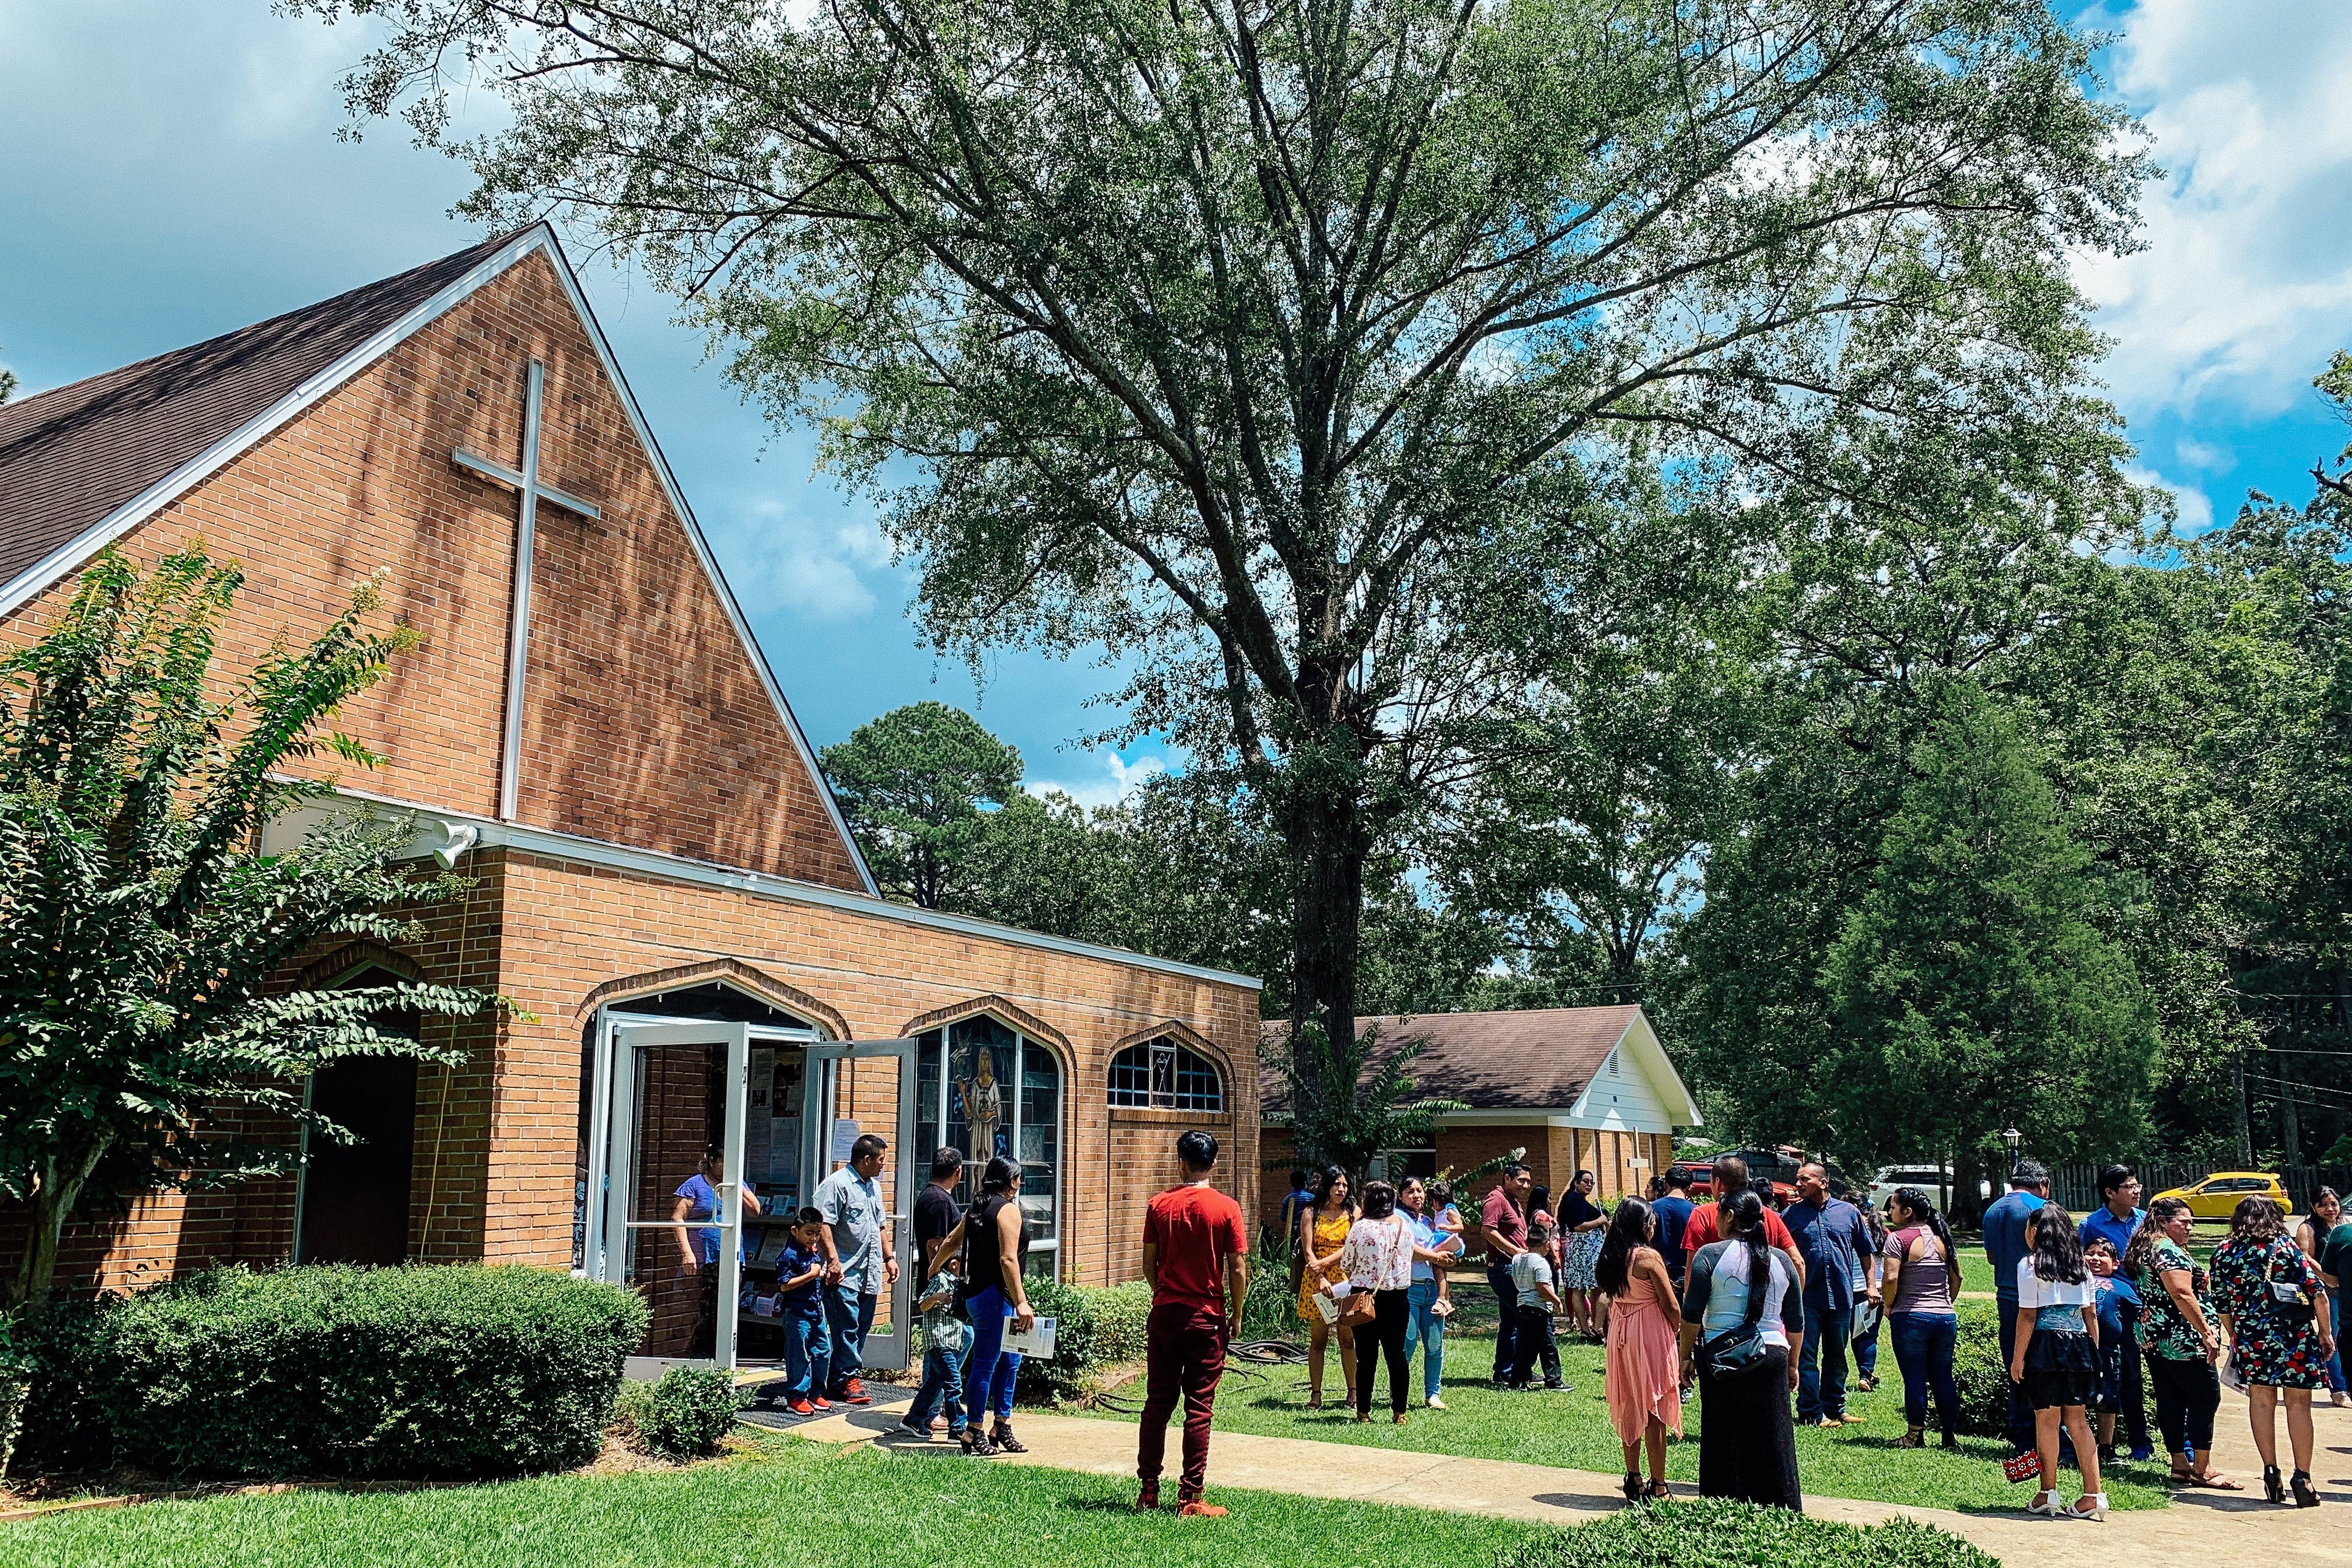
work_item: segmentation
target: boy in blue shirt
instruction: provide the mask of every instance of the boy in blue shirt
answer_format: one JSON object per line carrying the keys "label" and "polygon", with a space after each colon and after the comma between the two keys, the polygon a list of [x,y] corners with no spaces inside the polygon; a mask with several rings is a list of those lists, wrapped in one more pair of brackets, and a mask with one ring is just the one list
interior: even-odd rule
{"label": "boy in blue shirt", "polygon": [[2126,1392],[2124,1350],[2135,1335],[2142,1303],[2133,1285],[2117,1272],[2121,1260],[2111,1240],[2095,1237],[2084,1247],[2084,1260],[2096,1288],[2095,1301],[2099,1325],[2096,1351],[2099,1371],[2094,1407],[2102,1463],[2114,1461],[2116,1456],[2116,1431]]}
{"label": "boy in blue shirt", "polygon": [[822,1215],[812,1206],[800,1209],[778,1263],[778,1312],[785,1338],[787,1408],[796,1415],[812,1415],[832,1408],[824,1395],[831,1358],[831,1342],[825,1322],[820,1286],[827,1265],[819,1237],[824,1223]]}

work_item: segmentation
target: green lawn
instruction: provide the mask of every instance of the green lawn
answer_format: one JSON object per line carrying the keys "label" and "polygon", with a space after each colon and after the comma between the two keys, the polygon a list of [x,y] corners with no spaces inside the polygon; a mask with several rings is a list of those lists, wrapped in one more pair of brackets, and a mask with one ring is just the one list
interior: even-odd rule
{"label": "green lawn", "polygon": [[1231,1568],[1244,1563],[1272,1568],[1488,1568],[1501,1551],[1545,1533],[1549,1527],[1402,1508],[1211,1490],[1235,1511],[1228,1521],[1179,1520],[1171,1508],[1147,1518],[1131,1512],[1134,1482],[1038,1468],[1004,1467],[773,1437],[736,1459],[686,1469],[614,1476],[568,1475],[467,1488],[386,1493],[303,1492],[154,1503],[0,1526],[0,1565],[166,1565],[170,1568],[303,1568],[394,1563],[436,1568],[571,1568],[574,1564],[685,1565],[839,1563],[862,1568],[915,1568],[990,1563],[1010,1568]]}
{"label": "green lawn", "polygon": [[[1387,1423],[1385,1371],[1377,1388],[1374,1423],[1359,1426],[1349,1412],[1307,1412],[1304,1367],[1251,1368],[1256,1375],[1229,1373],[1217,1401],[1216,1424],[1222,1429],[1619,1473],[1622,1458],[1604,1405],[1601,1349],[1578,1341],[1561,1342],[1563,1373],[1574,1388],[1570,1394],[1505,1394],[1491,1386],[1492,1336],[1475,1328],[1470,1337],[1449,1339],[1443,1413],[1419,1407],[1419,1361],[1411,1371],[1413,1406],[1406,1427]],[[1885,1335],[1881,1337],[1878,1391],[1856,1394],[1850,1404],[1868,1423],[1833,1432],[1802,1428],[1797,1433],[1801,1478],[1809,1493],[1961,1510],[2021,1509],[2031,1489],[2006,1484],[1998,1467],[2002,1445],[1995,1438],[1963,1438],[1959,1451],[1895,1449],[1891,1445],[1904,1431],[1900,1374]],[[2126,1465],[2105,1479],[2111,1504],[2117,1509],[2166,1507],[2162,1464]],[[1697,1482],[1701,1401],[1695,1396],[1685,1407],[1685,1438],[1669,1447],[1668,1472],[1672,1479]],[[1327,1400],[1339,1398],[1336,1352],[1327,1372]]]}

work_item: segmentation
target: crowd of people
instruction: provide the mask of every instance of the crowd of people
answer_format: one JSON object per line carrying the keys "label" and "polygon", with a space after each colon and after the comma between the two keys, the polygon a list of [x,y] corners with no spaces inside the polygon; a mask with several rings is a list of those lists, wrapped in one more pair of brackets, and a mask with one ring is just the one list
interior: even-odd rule
{"label": "crowd of people", "polygon": [[[1700,1492],[1801,1508],[1794,1427],[1853,1425],[1849,1392],[1876,1387],[1878,1340],[1888,1337],[1904,1385],[1902,1449],[1926,1447],[1932,1424],[1944,1448],[1958,1448],[1962,1417],[1956,1370],[1963,1265],[1951,1228],[1930,1193],[1906,1185],[1874,1207],[1817,1163],[1801,1166],[1785,1212],[1753,1187],[1743,1159],[1714,1162],[1706,1202],[1676,1173],[1605,1211],[1593,1200],[1593,1173],[1579,1171],[1556,1206],[1523,1164],[1507,1166],[1467,1225],[1444,1181],[1371,1181],[1358,1198],[1345,1172],[1296,1173],[1284,1212],[1295,1243],[1297,1313],[1308,1333],[1308,1406],[1318,1409],[1333,1341],[1358,1421],[1370,1421],[1380,1363],[1388,1364],[1391,1418],[1405,1423],[1411,1358],[1420,1352],[1424,1406],[1439,1411],[1452,1265],[1481,1252],[1497,1310],[1492,1377],[1502,1390],[1567,1392],[1557,1345],[1562,1331],[1604,1345],[1604,1398],[1622,1451],[1627,1499],[1665,1496],[1665,1445],[1682,1433],[1684,1399],[1701,1400]],[[2246,1393],[2268,1500],[2314,1507],[2312,1400],[2347,1403],[2336,1331],[2352,1236],[2335,1192],[2322,1188],[2292,1234],[2281,1206],[2261,1196],[2242,1200],[2208,1267],[2191,1257],[2188,1205],[2169,1197],[2140,1209],[2137,1177],[2120,1164],[2100,1173],[2102,1205],[2078,1220],[2051,1200],[2049,1171],[2029,1159],[1983,1217],[1982,1247],[1995,1283],[2011,1479],[2039,1479],[2028,1512],[2089,1521],[2105,1515],[2101,1465],[2151,1458],[2159,1436],[2179,1485],[2239,1490],[2211,1460],[2222,1367]],[[2279,1464],[2274,1427],[2284,1405],[2292,1469]],[[2073,1501],[2061,1498],[2061,1467],[2072,1464],[2083,1483]],[[2147,1430],[2147,1393],[2156,1397],[2158,1434]]]}

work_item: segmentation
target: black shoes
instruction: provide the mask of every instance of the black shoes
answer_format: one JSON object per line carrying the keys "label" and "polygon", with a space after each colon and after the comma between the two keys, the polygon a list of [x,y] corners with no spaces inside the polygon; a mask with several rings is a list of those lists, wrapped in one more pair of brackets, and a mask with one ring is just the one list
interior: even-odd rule
{"label": "black shoes", "polygon": [[2266,1499],[2272,1504],[2284,1504],[2286,1500],[2280,1470],[2274,1465],[2263,1468],[2263,1484]]}
{"label": "black shoes", "polygon": [[2294,1505],[2298,1508],[2315,1508],[2320,1505],[2320,1499],[2313,1485],[2307,1471],[2299,1469],[2293,1472],[2292,1484]]}

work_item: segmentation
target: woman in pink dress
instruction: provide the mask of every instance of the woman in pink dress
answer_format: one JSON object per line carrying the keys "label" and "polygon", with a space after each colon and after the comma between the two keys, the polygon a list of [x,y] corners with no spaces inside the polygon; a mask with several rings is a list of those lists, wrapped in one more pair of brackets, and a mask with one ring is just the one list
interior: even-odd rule
{"label": "woman in pink dress", "polygon": [[[1654,1247],[1656,1221],[1648,1203],[1629,1195],[1619,1202],[1611,1219],[1595,1271],[1600,1290],[1608,1298],[1605,1392],[1611,1421],[1621,1439],[1624,1462],[1623,1492],[1629,1502],[1670,1495],[1664,1477],[1666,1433],[1681,1436],[1680,1349],[1680,1305],[1661,1254]],[[1636,1465],[1646,1447],[1648,1479],[1645,1486]]]}

